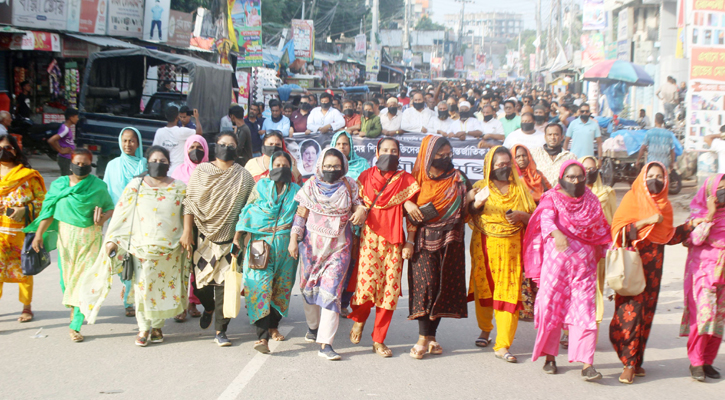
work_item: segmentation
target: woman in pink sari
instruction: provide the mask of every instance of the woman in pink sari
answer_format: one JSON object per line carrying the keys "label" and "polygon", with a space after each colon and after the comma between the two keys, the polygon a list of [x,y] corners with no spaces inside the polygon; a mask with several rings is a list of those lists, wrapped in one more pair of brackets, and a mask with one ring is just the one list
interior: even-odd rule
{"label": "woman in pink sari", "polygon": [[[193,135],[186,140],[185,145],[185,151],[184,162],[174,170],[171,176],[175,179],[188,184],[191,175],[198,165],[204,162],[208,162],[209,151],[208,144],[204,137],[199,135]],[[199,299],[194,295],[193,290],[194,275],[192,270],[190,277],[188,299],[189,297],[189,304],[187,310],[174,317],[175,322],[184,322],[188,314],[196,318],[200,317],[201,313],[197,310],[196,305],[200,304]]]}
{"label": "woman in pink sari", "polygon": [[526,276],[532,278],[539,286],[535,307],[535,325],[538,330],[532,360],[545,355],[544,373],[552,374],[557,372],[555,358],[558,354],[561,329],[568,329],[570,333],[568,352],[570,362],[583,362],[582,379],[589,381],[601,379],[602,375],[596,371],[592,364],[597,340],[596,306],[595,302],[598,261],[603,257],[606,246],[611,242],[610,227],[602,211],[598,198],[586,187],[585,168],[574,159],[564,163],[560,171],[558,185],[544,194],[529,223],[524,240],[524,263]]}
{"label": "woman in pink sari", "polygon": [[720,379],[720,375],[712,366],[722,341],[725,324],[725,271],[722,260],[725,255],[725,181],[721,173],[708,179],[698,192],[691,202],[691,214],[690,219],[693,226],[697,226],[690,235],[690,245],[686,262],[684,283],[685,307],[681,327],[681,336],[688,336],[687,348],[691,374],[695,380],[703,381],[707,378]]}

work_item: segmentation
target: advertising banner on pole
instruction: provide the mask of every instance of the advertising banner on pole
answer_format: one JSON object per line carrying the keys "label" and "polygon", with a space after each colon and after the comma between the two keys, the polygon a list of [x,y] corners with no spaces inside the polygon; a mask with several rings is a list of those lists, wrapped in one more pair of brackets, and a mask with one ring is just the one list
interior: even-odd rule
{"label": "advertising banner on pole", "polygon": [[584,67],[589,67],[605,59],[604,44],[604,38],[602,32],[584,32],[580,38],[581,43],[582,65]]}
{"label": "advertising banner on pole", "polygon": [[111,36],[121,36],[139,38],[143,38],[144,26],[144,2],[141,0],[108,0],[108,14],[107,34]]}
{"label": "advertising banner on pole", "polygon": [[231,41],[234,45],[233,50],[238,52],[237,59],[237,67],[242,68],[261,67],[263,64],[262,49],[262,25],[261,0],[228,0],[229,28]]}
{"label": "advertising banner on pole", "polygon": [[144,22],[143,39],[145,40],[163,42],[167,42],[168,38],[168,26],[170,11],[170,0],[146,0],[144,15]]}
{"label": "advertising banner on pole", "polygon": [[455,59],[455,71],[464,71],[464,57],[462,56],[456,56]]}
{"label": "advertising banner on pole", "polygon": [[604,30],[607,26],[607,14],[604,5],[604,0],[584,0],[582,15],[582,30],[586,31],[589,30]]}
{"label": "advertising banner on pole", "polygon": [[295,57],[300,58],[308,62],[312,61],[314,58],[314,38],[315,40],[314,24],[314,20],[307,20],[291,19],[292,35],[295,48]]}
{"label": "advertising banner on pole", "polygon": [[355,36],[355,52],[361,53],[365,53],[366,51],[366,35],[364,34],[360,34]]}

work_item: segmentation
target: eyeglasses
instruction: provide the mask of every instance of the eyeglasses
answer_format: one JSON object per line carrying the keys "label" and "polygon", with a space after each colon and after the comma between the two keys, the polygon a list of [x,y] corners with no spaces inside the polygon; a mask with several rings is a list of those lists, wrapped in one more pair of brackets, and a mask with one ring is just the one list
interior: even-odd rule
{"label": "eyeglasses", "polygon": [[568,181],[579,182],[581,182],[585,180],[585,177],[581,175],[564,175],[564,179]]}

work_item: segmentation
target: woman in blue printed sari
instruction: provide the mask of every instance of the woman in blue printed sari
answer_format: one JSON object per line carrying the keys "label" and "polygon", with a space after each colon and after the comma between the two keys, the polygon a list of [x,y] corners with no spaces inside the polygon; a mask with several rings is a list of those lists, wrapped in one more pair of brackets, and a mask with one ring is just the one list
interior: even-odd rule
{"label": "woman in blue printed sari", "polygon": [[245,299],[250,322],[256,326],[258,340],[253,347],[262,353],[269,353],[268,342],[270,338],[277,341],[285,340],[278,330],[280,320],[287,315],[291,292],[294,285],[297,263],[288,250],[291,230],[298,204],[294,199],[300,188],[293,180],[291,157],[286,152],[278,151],[271,156],[268,175],[257,182],[242,212],[236,230],[250,233],[247,249],[248,255],[252,241],[263,240],[271,246],[266,269],[249,269],[249,258],[245,256],[244,275]]}

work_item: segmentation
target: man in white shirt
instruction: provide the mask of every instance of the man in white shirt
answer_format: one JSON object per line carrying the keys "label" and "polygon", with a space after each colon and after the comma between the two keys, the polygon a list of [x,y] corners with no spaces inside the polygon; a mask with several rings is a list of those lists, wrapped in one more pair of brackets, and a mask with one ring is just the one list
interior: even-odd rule
{"label": "man in white shirt", "polygon": [[483,135],[483,128],[481,122],[473,116],[470,103],[467,101],[463,101],[458,105],[459,111],[459,119],[454,122],[452,128],[455,137],[464,140],[468,136],[478,138]]}
{"label": "man in white shirt", "polygon": [[262,129],[258,131],[259,136],[264,136],[267,131],[275,130],[280,131],[283,135],[288,136],[291,122],[288,117],[282,115],[282,106],[279,100],[274,99],[269,101],[269,106],[271,113],[271,117],[264,120]]}
{"label": "man in white shirt", "polygon": [[7,128],[9,128],[12,122],[12,118],[10,113],[6,111],[0,111],[0,135],[7,134],[8,132]]}
{"label": "man in white shirt", "polygon": [[176,168],[184,162],[185,158],[185,142],[190,136],[197,135],[202,135],[202,130],[201,123],[198,116],[198,110],[194,108],[194,117],[196,124],[196,130],[178,126],[179,114],[179,109],[175,106],[169,106],[165,111],[165,115],[168,123],[166,127],[159,128],[154,136],[153,145],[158,145],[167,149],[170,154],[170,167],[168,173],[169,177]]}
{"label": "man in white shirt", "polygon": [[430,123],[431,118],[435,118],[435,112],[427,108],[423,96],[420,92],[417,92],[413,95],[412,102],[413,107],[408,109],[403,112],[401,124],[401,129],[406,132],[417,133],[428,133],[428,129],[426,128]]}
{"label": "man in white shirt", "polygon": [[[496,118],[495,109],[492,105],[485,105],[482,110],[482,114],[483,122],[479,121],[481,125],[481,134],[483,141],[488,141],[489,144],[497,142],[489,142],[494,141],[503,142],[505,138],[503,124]],[[492,147],[490,146],[482,146],[485,147]]]}
{"label": "man in white shirt", "polygon": [[720,129],[720,133],[718,134],[708,135],[704,137],[704,143],[710,147],[709,150],[716,153],[718,158],[718,174],[722,174],[725,173],[725,124]]}
{"label": "man in white shirt", "polygon": [[381,113],[379,117],[381,122],[383,135],[390,136],[398,135],[404,133],[401,129],[402,116],[403,112],[399,110],[399,104],[397,98],[391,96],[386,103],[387,107],[385,113]]}
{"label": "man in white shirt", "polygon": [[307,122],[307,130],[313,133],[319,132],[325,134],[334,132],[344,127],[345,125],[345,119],[341,112],[331,107],[332,96],[328,93],[322,93],[320,97],[320,106],[313,109],[310,113]]}
{"label": "man in white shirt", "polygon": [[438,105],[437,117],[430,119],[428,124],[426,127],[430,134],[451,138],[454,137],[452,128],[455,121],[450,118],[447,103],[442,101]]}
{"label": "man in white shirt", "polygon": [[503,145],[509,149],[511,149],[514,145],[519,144],[526,146],[531,151],[537,147],[542,147],[546,142],[544,133],[535,129],[534,114],[527,112],[521,115],[521,128],[510,133],[506,138]]}

